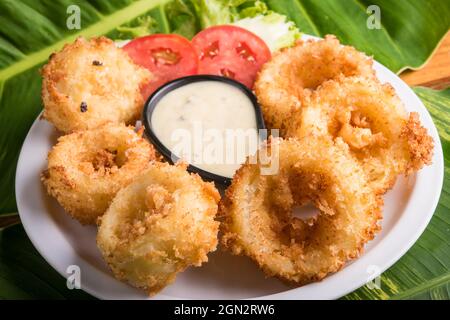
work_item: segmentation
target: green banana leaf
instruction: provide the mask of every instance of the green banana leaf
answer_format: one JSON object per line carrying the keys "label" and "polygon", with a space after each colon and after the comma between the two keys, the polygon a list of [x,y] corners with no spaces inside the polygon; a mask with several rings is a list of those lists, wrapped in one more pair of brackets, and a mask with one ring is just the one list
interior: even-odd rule
{"label": "green banana leaf", "polygon": [[[49,55],[80,35],[91,36],[106,35],[116,39],[156,32],[174,32],[191,37],[203,27],[213,23],[225,23],[241,11],[255,3],[251,0],[125,0],[106,1],[99,0],[0,0],[0,173],[0,216],[10,216],[17,213],[14,191],[14,175],[19,152],[29,127],[41,110],[39,69],[46,61]],[[265,0],[270,9],[286,15],[305,33],[319,35],[336,34],[340,40],[372,55],[395,72],[408,68],[418,68],[426,61],[450,26],[450,2],[441,0],[320,0]],[[441,110],[448,101],[448,91],[434,93],[423,89],[416,89],[433,114],[435,121],[440,128],[446,157],[446,179],[445,190],[435,217],[424,235],[430,239],[402,259],[397,265],[384,275],[382,290],[378,293],[364,288],[350,295],[349,298],[392,297],[423,297],[422,293],[437,298],[437,293],[448,292],[448,274],[449,264],[445,254],[450,255],[449,248],[448,219],[444,214],[449,211],[448,184],[448,130],[449,123],[445,116],[449,113]],[[33,249],[19,225],[1,232],[0,248],[0,296],[11,297],[43,297],[39,292],[49,297],[78,297],[65,291],[64,281],[39,256]],[[67,9],[75,3],[81,10],[81,29],[69,30],[66,25]],[[367,7],[372,4],[379,6],[381,13],[381,29],[367,29]],[[434,257],[428,265],[411,269],[406,268],[428,258],[428,254]],[[16,254],[23,258],[13,259]],[[426,290],[429,285],[433,292]]]}
{"label": "green banana leaf", "polygon": [[[357,0],[353,1],[331,0],[323,0],[319,1],[311,0],[268,0],[269,7],[274,10],[287,16],[296,23],[302,32],[319,36],[323,36],[327,34],[335,34],[343,43],[352,45],[362,51],[374,56],[377,60],[393,71],[398,73],[408,68],[413,69],[419,68],[424,64],[450,27],[450,1],[432,0],[428,1],[420,0]],[[371,29],[367,27],[369,6],[377,6],[380,10],[380,29]]]}
{"label": "green banana leaf", "polygon": [[0,299],[92,299],[92,297],[83,291],[75,289],[69,290],[66,285],[66,280],[60,275],[40,256],[31,243],[21,225],[19,224],[0,230]]}

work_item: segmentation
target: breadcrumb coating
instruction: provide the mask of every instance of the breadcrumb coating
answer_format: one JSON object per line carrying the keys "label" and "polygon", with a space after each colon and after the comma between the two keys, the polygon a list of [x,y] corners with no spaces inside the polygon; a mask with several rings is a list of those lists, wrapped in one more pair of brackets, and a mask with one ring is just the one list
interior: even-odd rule
{"label": "breadcrumb coating", "polygon": [[62,50],[51,55],[48,63],[42,68],[41,73],[43,78],[42,87],[42,99],[44,106],[43,117],[53,124],[60,132],[68,133],[80,130],[93,129],[106,123],[120,124],[118,123],[133,124],[140,116],[144,102],[140,91],[146,83],[150,81],[151,75],[148,70],[134,64],[126,52],[115,46],[114,42],[104,37],[94,38],[87,40],[80,37],[73,43],[65,45]]}
{"label": "breadcrumb coating", "polygon": [[374,77],[373,60],[352,47],[341,45],[335,36],[328,35],[322,40],[314,40],[300,41],[293,47],[287,48],[276,53],[269,62],[262,67],[255,83],[255,91],[262,109],[266,125],[272,129],[280,129],[280,133],[284,135],[290,116],[300,110],[302,106],[307,105],[311,94],[325,81],[342,76],[348,77],[353,76],[359,76]]}
{"label": "breadcrumb coating", "polygon": [[176,275],[190,266],[199,266],[208,260],[207,254],[216,249],[219,223],[214,220],[217,212],[220,195],[212,183],[204,182],[197,174],[189,174],[186,170],[187,164],[170,165],[166,163],[153,163],[147,171],[135,179],[132,183],[117,194],[108,210],[101,219],[97,240],[98,247],[116,277],[146,291],[153,295],[175,280]]}
{"label": "breadcrumb coating", "polygon": [[392,187],[399,175],[412,173],[431,163],[434,145],[432,138],[428,135],[427,131],[420,123],[418,114],[414,112],[409,114],[395,92],[394,88],[388,84],[381,84],[377,79],[368,79],[364,77],[340,77],[334,80],[325,82],[313,94],[309,104],[303,107],[301,111],[293,115],[286,135],[292,137],[303,137],[313,135],[327,136],[334,141],[341,140],[349,146],[352,156],[356,158],[366,173],[370,182],[375,190],[384,193]]}
{"label": "breadcrumb coating", "polygon": [[117,192],[148,167],[149,162],[156,159],[154,148],[131,128],[124,125],[107,125],[99,129],[77,132],[61,137],[49,153],[47,170],[41,175],[41,179],[49,194],[54,197],[69,214],[83,224],[95,224],[98,217],[104,213]]}
{"label": "breadcrumb coating", "polygon": [[[349,155],[348,146],[343,143],[335,145],[327,139],[309,139],[291,140],[274,139],[267,147],[259,151],[260,157],[268,153],[272,160],[279,156],[279,172],[274,175],[261,175],[265,163],[260,161],[256,164],[247,163],[240,168],[220,205],[220,214],[224,216],[222,244],[234,254],[250,256],[269,276],[275,276],[283,280],[300,285],[319,280],[343,267],[346,262],[359,256],[363,250],[364,244],[373,238],[380,229],[378,223],[381,218],[382,200],[368,185],[363,171],[356,161]],[[293,209],[311,202],[320,212],[318,216],[305,221],[292,215]]]}

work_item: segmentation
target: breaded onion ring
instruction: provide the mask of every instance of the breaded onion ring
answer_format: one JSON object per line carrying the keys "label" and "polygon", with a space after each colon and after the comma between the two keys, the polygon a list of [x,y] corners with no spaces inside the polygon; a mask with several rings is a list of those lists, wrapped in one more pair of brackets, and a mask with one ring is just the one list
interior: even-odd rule
{"label": "breaded onion ring", "polygon": [[383,193],[391,188],[400,174],[409,174],[420,169],[431,162],[433,150],[433,140],[421,124],[417,113],[408,113],[392,87],[388,84],[383,85],[377,80],[358,77],[346,78],[342,77],[335,80],[324,83],[313,95],[310,103],[302,108],[300,112],[293,116],[286,136],[301,138],[312,134],[317,135],[327,136],[335,140],[340,139],[349,145],[352,155],[359,161],[367,175],[374,189]]}
{"label": "breaded onion ring", "polygon": [[370,77],[375,76],[372,67],[373,60],[351,46],[342,46],[334,36],[328,35],[324,40],[314,41],[316,40],[299,41],[296,46],[285,49],[275,54],[269,62],[264,65],[257,78],[254,89],[262,108],[266,125],[272,129],[280,129],[283,136],[290,116],[301,108],[300,107],[307,104],[311,93],[325,81],[341,76],[353,76],[360,75]]}
{"label": "breaded onion ring", "polygon": [[207,254],[216,249],[219,223],[214,220],[218,208],[219,194],[213,184],[202,181],[198,175],[188,173],[184,164],[174,166],[166,163],[154,163],[148,170],[127,187],[118,192],[109,209],[101,219],[97,240],[98,247],[116,277],[146,291],[153,295],[175,280],[176,274],[191,266],[199,266],[208,260]]}
{"label": "breaded onion ring", "polygon": [[118,190],[130,183],[133,178],[147,168],[150,161],[156,158],[154,148],[131,128],[124,125],[108,125],[99,129],[77,132],[59,138],[57,144],[53,147],[48,156],[48,169],[42,174],[41,178],[49,194],[57,199],[63,208],[82,224],[95,224],[98,217],[104,213]]}
{"label": "breaded onion ring", "polygon": [[144,102],[140,90],[151,78],[150,71],[134,64],[129,56],[123,50],[116,47],[112,41],[104,37],[90,39],[78,38],[74,43],[66,45],[61,51],[52,55],[48,63],[43,67],[41,72],[43,77],[42,90],[42,98],[44,106],[44,118],[53,123],[58,130],[67,133],[78,130],[93,129],[108,122],[132,124],[138,119]]}
{"label": "breaded onion ring", "polygon": [[[234,254],[250,256],[268,275],[298,284],[303,284],[320,280],[330,273],[338,271],[348,260],[356,257],[362,252],[364,244],[371,239],[380,228],[377,223],[381,217],[382,200],[367,184],[360,166],[348,154],[347,148],[344,144],[334,145],[328,139],[318,140],[314,139],[292,140],[273,139],[269,147],[259,150],[259,158],[268,153],[272,162],[278,155],[279,163],[278,174],[265,176],[260,174],[265,167],[265,161],[254,164],[246,164],[239,169],[220,206],[220,212],[224,216],[222,244]],[[306,221],[292,216],[293,208],[307,204],[311,203],[321,211],[316,218]]]}

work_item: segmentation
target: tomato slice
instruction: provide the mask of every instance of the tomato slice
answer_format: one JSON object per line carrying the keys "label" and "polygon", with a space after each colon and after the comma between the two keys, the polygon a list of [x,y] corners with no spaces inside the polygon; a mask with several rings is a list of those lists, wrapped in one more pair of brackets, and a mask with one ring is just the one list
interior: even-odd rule
{"label": "tomato slice", "polygon": [[129,55],[135,63],[149,69],[155,78],[144,88],[143,93],[144,98],[148,98],[157,88],[166,83],[177,78],[190,75],[197,74],[198,68],[198,57],[195,49],[192,45],[189,40],[181,36],[173,34],[155,34],[134,39],[127,44],[123,48]]}
{"label": "tomato slice", "polygon": [[234,79],[242,83],[248,87],[252,88],[257,74],[263,64],[271,58],[271,54],[270,50],[264,41],[256,35],[245,29],[235,26],[227,25],[210,27],[197,34],[191,41],[196,49],[199,56],[199,74],[209,74],[226,76]]}

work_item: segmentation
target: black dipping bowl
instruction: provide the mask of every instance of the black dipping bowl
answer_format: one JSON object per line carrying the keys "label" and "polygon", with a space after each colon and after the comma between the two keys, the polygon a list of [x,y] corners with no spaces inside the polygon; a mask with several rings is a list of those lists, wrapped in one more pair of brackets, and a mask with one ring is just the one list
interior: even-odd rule
{"label": "black dipping bowl", "polygon": [[[164,146],[154,132],[151,120],[153,112],[159,101],[168,93],[175,89],[191,83],[205,81],[216,81],[225,83],[234,86],[243,92],[251,101],[253,105],[257,123],[257,129],[266,129],[261,111],[256,98],[252,91],[242,84],[229,78],[219,76],[207,75],[194,75],[176,79],[160,87],[149,97],[144,106],[143,115],[143,122],[145,129],[145,134],[150,141],[165,158],[171,163],[176,162],[179,158],[172,154],[170,150]],[[203,178],[209,181],[213,181],[222,185],[229,185],[232,179],[227,177],[221,176],[201,169],[191,164],[187,167],[190,172],[198,173]]]}

